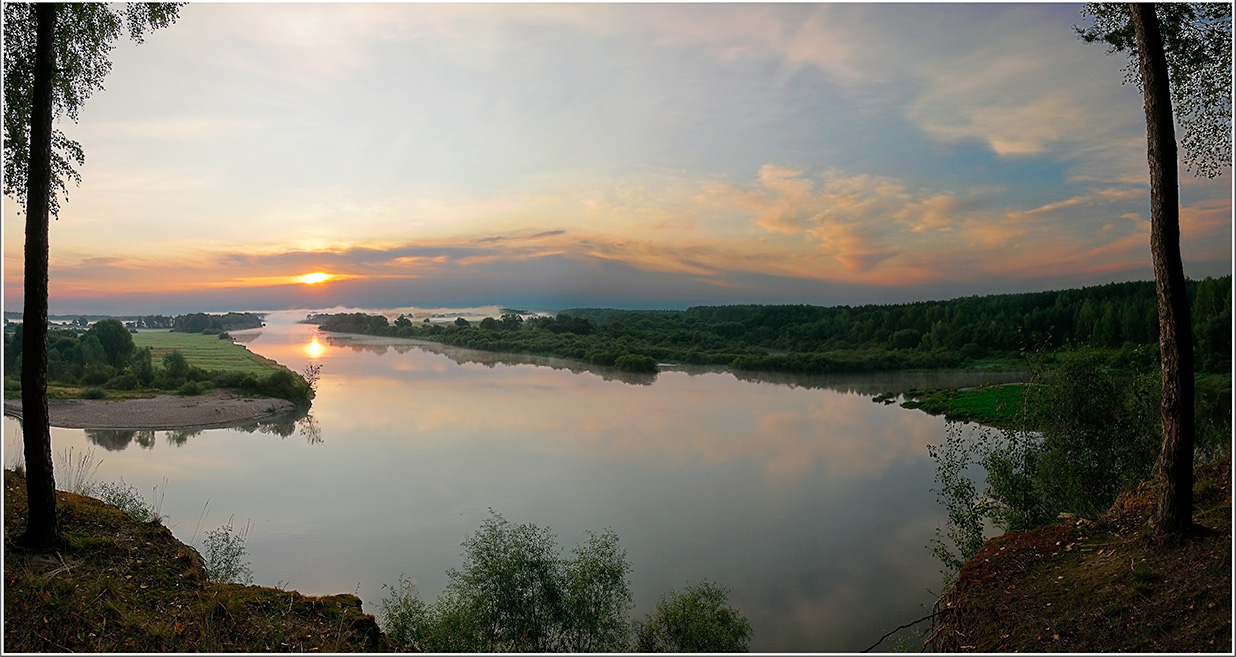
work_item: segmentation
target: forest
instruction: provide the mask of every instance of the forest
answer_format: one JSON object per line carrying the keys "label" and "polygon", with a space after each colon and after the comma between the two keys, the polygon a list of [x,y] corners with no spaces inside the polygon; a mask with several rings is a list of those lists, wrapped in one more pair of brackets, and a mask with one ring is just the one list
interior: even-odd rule
{"label": "forest", "polygon": [[[587,308],[565,310],[554,316],[528,316],[512,311],[474,323],[460,318],[451,323],[414,322],[402,314],[392,323],[386,316],[349,313],[310,317],[324,330],[432,340],[467,348],[565,357],[636,372],[656,372],[658,363],[718,364],[740,370],[822,373],[977,367],[1007,365],[1029,352],[1049,353],[1088,345],[1105,353],[1111,367],[1137,371],[1158,363],[1158,328],[1155,290],[1153,282],[1124,282],[1069,290],[965,297],[950,300],[863,306],[758,305],[698,306],[681,311],[652,311]],[[1231,365],[1232,276],[1189,282],[1198,372],[1230,372]]]}

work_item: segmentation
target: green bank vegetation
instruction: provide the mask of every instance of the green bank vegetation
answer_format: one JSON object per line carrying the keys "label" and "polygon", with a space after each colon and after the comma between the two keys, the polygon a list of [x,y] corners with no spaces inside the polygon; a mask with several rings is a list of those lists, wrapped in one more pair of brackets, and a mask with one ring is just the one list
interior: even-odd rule
{"label": "green bank vegetation", "polygon": [[[166,393],[196,395],[218,388],[247,394],[285,399],[300,405],[309,405],[314,392],[304,377],[233,342],[226,332],[189,333],[164,330],[129,328],[117,319],[102,319],[85,330],[68,328],[51,329],[48,340],[48,396],[120,399]],[[22,325],[18,325],[4,334],[5,395],[12,398],[20,395]]]}
{"label": "green bank vegetation", "polygon": [[[1108,511],[1121,491],[1150,479],[1161,446],[1160,377],[1153,369],[1132,373],[1111,368],[1101,350],[1081,349],[1063,353],[1047,367],[1042,364],[1032,365],[1030,385],[982,389],[964,400],[959,392],[935,396],[943,406],[953,403],[967,411],[999,418],[994,427],[950,424],[943,444],[929,448],[937,464],[937,494],[949,513],[945,539],[937,538],[933,550],[953,572],[983,546],[985,525],[1017,533],[1052,523],[1062,513],[1093,519]],[[1196,396],[1195,460],[1200,464],[1230,457],[1231,415],[1230,380],[1226,389]],[[973,465],[983,466],[985,490],[967,474]]]}
{"label": "green bank vegetation", "polygon": [[706,580],[662,596],[654,613],[639,621],[628,618],[632,603],[627,577],[631,568],[614,532],[590,533],[586,542],[573,548],[571,556],[564,558],[551,531],[533,524],[515,525],[491,510],[480,529],[464,541],[463,567],[449,570],[447,590],[432,604],[419,599],[411,582],[403,576],[388,591],[379,614],[383,627],[392,639],[415,650],[430,652],[607,652],[746,652],[752,629],[744,615],[729,604],[726,588]]}
{"label": "green bank vegetation", "polygon": [[[751,305],[693,307],[682,311],[636,311],[605,309],[570,309],[551,317],[525,317],[515,311],[474,323],[463,319],[443,324],[357,313],[314,316],[308,319],[325,330],[395,337],[428,339],[467,348],[562,357],[639,372],[656,372],[659,363],[716,364],[738,370],[822,374],[921,369],[1022,369],[1026,350],[1058,351],[1084,345],[1099,349],[1114,368],[1138,369],[1158,362],[1155,288],[1152,282],[1131,282],[1060,291],[974,297],[919,303],[835,307]],[[1198,371],[1222,373],[1231,370],[1231,276],[1189,282]]]}

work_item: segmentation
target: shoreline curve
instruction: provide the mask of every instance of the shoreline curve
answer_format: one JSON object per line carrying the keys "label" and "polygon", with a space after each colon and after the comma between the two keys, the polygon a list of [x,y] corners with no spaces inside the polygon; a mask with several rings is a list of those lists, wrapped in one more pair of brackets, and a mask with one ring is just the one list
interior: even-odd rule
{"label": "shoreline curve", "polygon": [[[262,397],[246,397],[225,391],[216,390],[197,396],[160,395],[148,398],[121,400],[48,399],[49,425],[59,428],[110,430],[173,430],[223,428],[271,418],[286,414],[297,409],[294,403],[283,399]],[[22,405],[20,400],[4,400],[4,415],[22,419]]]}

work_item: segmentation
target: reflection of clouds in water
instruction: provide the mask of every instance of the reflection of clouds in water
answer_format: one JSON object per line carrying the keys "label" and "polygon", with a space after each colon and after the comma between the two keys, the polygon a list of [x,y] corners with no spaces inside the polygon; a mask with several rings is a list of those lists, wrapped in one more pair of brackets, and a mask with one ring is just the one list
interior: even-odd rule
{"label": "reflection of clouds in water", "polygon": [[[607,381],[614,380],[635,385],[650,385],[657,375],[621,371],[615,368],[590,364],[585,362],[555,357],[477,350],[429,341],[349,334],[345,335],[327,335],[326,340],[332,346],[347,348],[355,352],[367,352],[383,355],[390,353],[403,354],[419,352],[444,356],[459,365],[480,365],[490,370],[502,365],[531,365],[578,374],[593,374]],[[415,369],[394,365],[392,369],[404,370]]]}
{"label": "reflection of clouds in water", "polygon": [[395,424],[406,429],[404,436],[427,444],[461,440],[515,440],[543,449],[575,443],[612,460],[638,462],[650,458],[668,468],[690,463],[758,465],[770,482],[792,483],[815,475],[841,479],[876,476],[895,461],[925,459],[925,445],[938,437],[939,419],[871,403],[868,397],[815,390],[753,385],[719,374],[703,377],[664,372],[649,386],[616,385],[544,368],[510,367],[487,371],[482,379],[455,368],[449,372],[434,372],[417,364],[406,371],[398,358],[384,376],[349,377],[347,386],[333,387],[319,398],[317,409],[326,424],[345,430],[368,426],[376,430]]}

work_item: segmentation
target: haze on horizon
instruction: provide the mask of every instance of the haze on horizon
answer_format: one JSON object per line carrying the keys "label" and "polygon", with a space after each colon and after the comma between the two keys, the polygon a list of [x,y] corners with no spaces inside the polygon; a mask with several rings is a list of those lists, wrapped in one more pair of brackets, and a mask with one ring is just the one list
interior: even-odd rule
{"label": "haze on horizon", "polygon": [[[508,305],[553,308],[596,306],[655,308],[732,303],[877,303],[1071,287],[1151,278],[1147,171],[1142,100],[1135,86],[1122,83],[1126,58],[1077,40],[1072,26],[1083,22],[1080,4],[984,5],[198,4],[185,5],[176,24],[147,36],[145,45],[118,42],[106,88],[88,101],[77,124],[61,125],[87,152],[81,180],[51,227],[51,313],[137,313],[296,308]],[[1221,275],[1232,270],[1232,173],[1211,180],[1181,173],[1182,249],[1187,276]],[[4,309],[21,310],[24,214],[4,198]]]}

